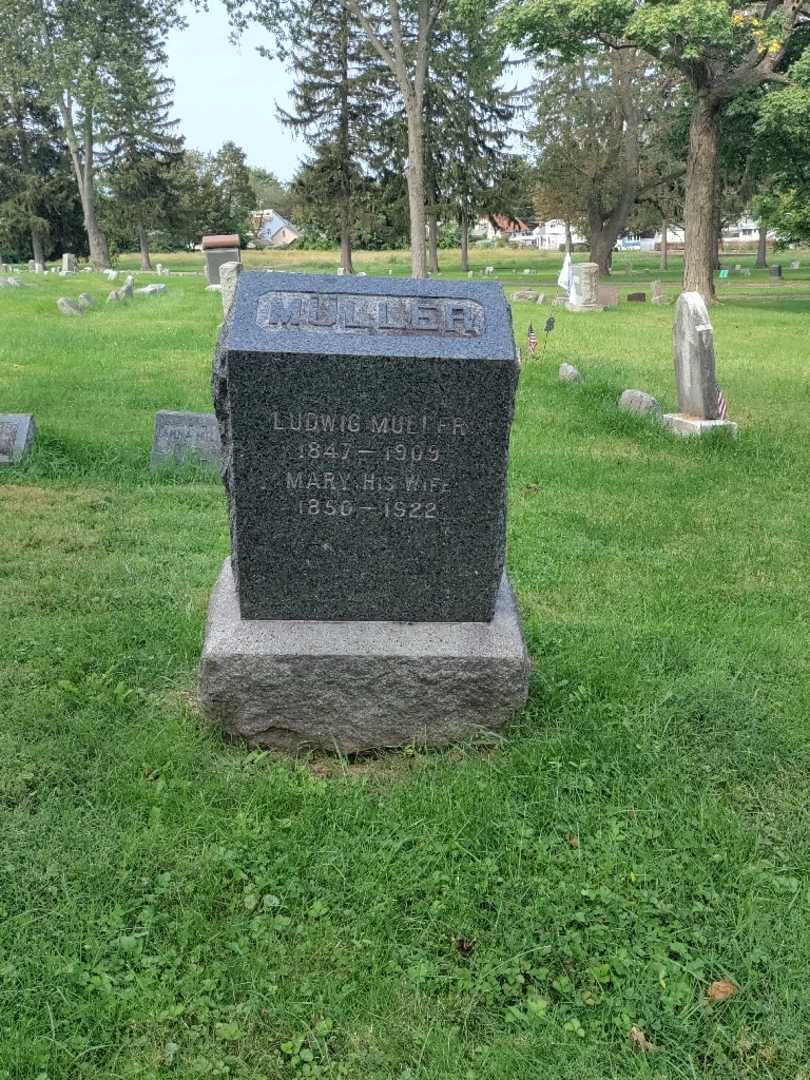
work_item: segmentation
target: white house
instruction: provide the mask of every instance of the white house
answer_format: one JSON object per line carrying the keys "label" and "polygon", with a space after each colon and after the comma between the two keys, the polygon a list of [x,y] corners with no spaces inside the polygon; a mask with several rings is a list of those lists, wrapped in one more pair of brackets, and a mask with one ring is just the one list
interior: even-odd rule
{"label": "white house", "polygon": [[255,241],[277,248],[286,248],[290,246],[300,237],[300,233],[294,225],[277,212],[271,209],[255,211],[252,216],[253,236]]}
{"label": "white house", "polygon": [[[497,214],[480,218],[473,234],[490,242],[504,238],[517,246],[535,248],[540,250],[557,251],[565,248],[565,223],[561,220],[553,220],[534,225],[520,219],[513,219],[505,215]],[[572,244],[584,244],[587,240],[572,228]]]}

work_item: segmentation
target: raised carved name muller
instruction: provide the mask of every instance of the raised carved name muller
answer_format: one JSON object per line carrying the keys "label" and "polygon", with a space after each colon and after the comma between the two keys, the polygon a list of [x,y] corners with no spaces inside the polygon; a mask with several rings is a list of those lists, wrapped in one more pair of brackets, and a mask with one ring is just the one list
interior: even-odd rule
{"label": "raised carved name muller", "polygon": [[296,331],[359,334],[403,335],[428,335],[448,337],[473,338],[482,336],[485,326],[484,308],[479,302],[461,298],[405,297],[340,293],[331,294],[278,291],[265,294],[257,301],[257,324],[269,331]]}

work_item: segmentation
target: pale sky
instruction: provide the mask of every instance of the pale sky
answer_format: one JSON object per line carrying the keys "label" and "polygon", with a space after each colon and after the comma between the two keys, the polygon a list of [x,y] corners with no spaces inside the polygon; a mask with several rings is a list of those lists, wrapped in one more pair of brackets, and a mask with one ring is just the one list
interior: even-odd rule
{"label": "pale sky", "polygon": [[[230,44],[227,14],[222,0],[211,0],[211,11],[186,9],[188,29],[170,35],[168,46],[168,74],[175,81],[174,115],[189,148],[215,152],[226,140],[232,140],[246,151],[248,164],[269,169],[285,182],[291,179],[300,161],[309,152],[306,144],[276,119],[276,104],[288,105],[287,93],[293,79],[281,62],[264,58],[256,52],[256,43],[270,43],[269,35],[254,24],[245,32],[238,47]],[[520,65],[510,71],[506,80],[507,85],[526,86],[531,77],[531,66]]]}
{"label": "pale sky", "polygon": [[255,43],[269,41],[267,33],[254,26],[246,31],[238,47],[228,42],[229,27],[224,5],[217,0],[212,0],[210,12],[187,10],[188,29],[170,35],[168,74],[175,82],[174,115],[188,147],[205,151],[215,151],[227,140],[233,140],[247,152],[248,164],[269,169],[283,180],[290,180],[300,159],[306,155],[307,146],[275,118],[275,103],[285,104],[291,77],[280,62],[266,59],[256,52]]}

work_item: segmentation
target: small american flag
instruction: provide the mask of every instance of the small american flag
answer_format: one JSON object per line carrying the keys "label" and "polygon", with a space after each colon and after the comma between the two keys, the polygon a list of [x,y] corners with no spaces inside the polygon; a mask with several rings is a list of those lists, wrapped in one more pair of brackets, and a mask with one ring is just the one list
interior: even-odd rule
{"label": "small american flag", "polygon": [[528,328],[527,343],[528,350],[530,355],[534,355],[537,349],[538,341],[537,337],[532,324],[530,323]]}
{"label": "small american flag", "polygon": [[717,418],[721,420],[727,420],[728,416],[728,409],[726,399],[719,385],[720,384],[715,384],[716,388],[716,406]]}

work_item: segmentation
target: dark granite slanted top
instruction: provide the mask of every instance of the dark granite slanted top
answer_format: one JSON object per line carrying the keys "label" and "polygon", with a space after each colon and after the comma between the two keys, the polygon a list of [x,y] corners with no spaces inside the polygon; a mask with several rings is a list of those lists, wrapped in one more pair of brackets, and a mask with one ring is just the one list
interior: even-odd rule
{"label": "dark granite slanted top", "polygon": [[500,284],[252,273],[242,273],[216,354],[213,389],[222,440],[224,477],[229,497],[233,565],[243,619],[390,620],[433,622],[470,622],[491,620],[503,568],[508,447],[518,369],[509,309]]}
{"label": "dark granite slanted top", "polygon": [[[494,282],[452,281],[294,274],[288,273],[242,272],[223,343],[228,349],[243,351],[271,351],[295,354],[316,351],[323,355],[375,356],[426,357],[440,356],[503,361],[517,364],[510,311],[501,284]],[[320,298],[321,318],[329,315],[322,309],[334,297],[344,300],[371,298],[458,301],[473,321],[469,333],[454,335],[412,329],[405,332],[371,332],[360,330],[331,333],[327,327],[297,329],[269,328],[267,321],[275,294],[287,294],[287,307],[301,294]],[[480,316],[476,323],[474,314],[480,306]]]}

